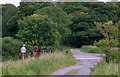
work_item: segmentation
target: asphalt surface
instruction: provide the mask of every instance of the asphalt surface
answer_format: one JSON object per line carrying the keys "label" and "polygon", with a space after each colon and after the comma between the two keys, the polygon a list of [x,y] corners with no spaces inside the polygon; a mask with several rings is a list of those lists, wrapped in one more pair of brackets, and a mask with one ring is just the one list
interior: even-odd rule
{"label": "asphalt surface", "polygon": [[71,49],[72,54],[73,52],[73,56],[75,59],[79,59],[81,61],[79,62],[75,65],[70,66],[59,70],[52,73],[49,75],[64,75],[69,72],[73,70],[74,70],[81,69],[74,74],[75,75],[89,75],[91,71],[90,68],[92,68],[103,58],[99,56],[101,56],[101,55],[105,56],[105,54],[99,54],[85,53],[77,49]]}

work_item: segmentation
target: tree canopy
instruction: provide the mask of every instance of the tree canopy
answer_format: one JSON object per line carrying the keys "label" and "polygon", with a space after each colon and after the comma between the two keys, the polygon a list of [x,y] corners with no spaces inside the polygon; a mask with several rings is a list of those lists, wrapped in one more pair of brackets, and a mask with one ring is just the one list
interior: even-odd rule
{"label": "tree canopy", "polygon": [[[113,26],[116,22],[120,21],[120,17],[119,15],[120,9],[119,5],[120,3],[109,2],[105,3],[101,2],[93,2],[95,3],[89,2],[68,2],[59,2],[55,3],[47,2],[27,2],[29,3],[24,2],[20,2],[20,6],[16,7],[15,6],[11,4],[7,4],[3,5],[2,10],[2,27],[3,37],[10,36],[17,38],[18,37],[23,40],[26,41],[24,40],[30,41],[32,36],[36,38],[33,40],[40,40],[38,41],[44,40],[45,44],[48,45],[53,45],[53,43],[60,44],[60,43],[65,44],[71,45],[77,47],[79,47],[83,45],[87,45],[92,44],[96,41],[98,41],[104,37],[105,37],[98,29],[97,31],[97,27],[94,22],[99,22],[104,23],[110,21],[110,20],[113,21]],[[53,34],[50,39],[49,38],[49,32],[44,32],[50,27],[51,34]],[[44,27],[38,26],[41,24],[45,26]],[[41,31],[45,29],[43,28],[46,27],[45,31]],[[42,32],[46,33],[44,35],[40,35],[44,33]],[[49,41],[46,40],[47,37],[49,40]],[[52,39],[52,37],[54,39],[54,43]],[[37,15],[38,15],[38,17],[34,16]],[[17,33],[17,37],[15,36]],[[48,23],[49,21],[49,25]],[[37,32],[37,36],[36,34]]]}
{"label": "tree canopy", "polygon": [[54,45],[56,41],[59,41],[60,37],[61,37],[57,29],[57,24],[52,21],[52,20],[47,17],[49,16],[37,14],[33,14],[33,15],[25,17],[25,18],[22,19],[24,20],[19,20],[18,22],[19,30],[17,35],[15,35],[24,41],[28,41],[26,42],[31,41],[33,40],[34,41],[38,40],[41,44],[42,42],[42,45]]}
{"label": "tree canopy", "polygon": [[48,15],[48,17],[52,20],[54,20],[52,21],[58,24],[57,28],[59,32],[60,33],[62,38],[61,39],[63,42],[64,40],[69,33],[70,35],[70,29],[68,28],[69,26],[70,23],[71,25],[71,21],[67,15],[67,13],[65,12],[60,8],[54,6],[50,7],[52,6],[47,6],[49,7],[46,7],[36,11],[35,13],[37,14]]}

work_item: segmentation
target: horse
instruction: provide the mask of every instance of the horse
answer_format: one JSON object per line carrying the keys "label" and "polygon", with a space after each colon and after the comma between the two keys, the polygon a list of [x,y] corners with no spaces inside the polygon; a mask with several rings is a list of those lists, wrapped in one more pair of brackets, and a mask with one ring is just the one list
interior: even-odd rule
{"label": "horse", "polygon": [[38,52],[33,52],[33,54],[34,58],[38,57]]}
{"label": "horse", "polygon": [[35,58],[39,56],[38,53],[39,52],[31,52],[30,55],[30,57],[34,57]]}
{"label": "horse", "polygon": [[19,55],[19,59],[25,60],[24,59],[26,58],[26,54],[23,52],[22,54],[20,51]]}

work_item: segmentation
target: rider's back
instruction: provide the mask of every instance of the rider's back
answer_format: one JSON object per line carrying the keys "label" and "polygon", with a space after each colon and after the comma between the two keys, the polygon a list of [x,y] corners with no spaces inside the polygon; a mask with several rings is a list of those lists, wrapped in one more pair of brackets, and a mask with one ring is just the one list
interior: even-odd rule
{"label": "rider's back", "polygon": [[34,51],[38,51],[38,46],[34,46]]}
{"label": "rider's back", "polygon": [[25,46],[24,48],[23,46],[21,49],[21,53],[23,50],[25,53],[26,49]]}

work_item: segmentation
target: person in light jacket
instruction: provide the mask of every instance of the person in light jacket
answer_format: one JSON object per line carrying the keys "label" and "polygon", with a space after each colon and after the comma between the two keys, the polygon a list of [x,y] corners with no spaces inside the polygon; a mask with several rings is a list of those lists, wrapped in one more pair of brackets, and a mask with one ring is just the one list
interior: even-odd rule
{"label": "person in light jacket", "polygon": [[27,57],[27,55],[26,50],[27,52],[27,50],[25,46],[27,45],[23,44],[23,47],[20,49],[21,53],[25,53]]}

